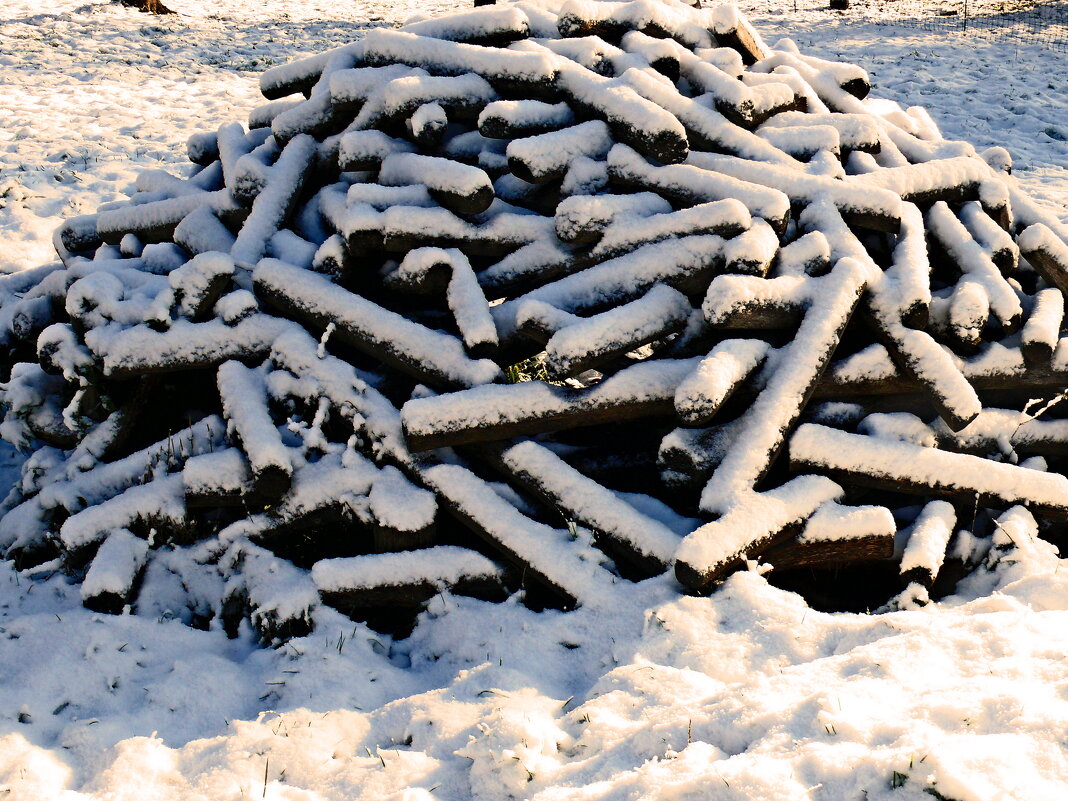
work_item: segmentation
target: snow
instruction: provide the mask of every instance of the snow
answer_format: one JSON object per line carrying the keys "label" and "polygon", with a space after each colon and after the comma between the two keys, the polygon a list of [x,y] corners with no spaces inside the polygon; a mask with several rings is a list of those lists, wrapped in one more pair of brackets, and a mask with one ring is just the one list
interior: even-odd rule
{"label": "snow", "polygon": [[[927,788],[958,801],[1061,798],[1068,767],[1057,733],[1066,714],[1061,696],[1067,590],[1056,561],[1023,520],[1005,519],[977,574],[948,600],[873,616],[818,613],[754,573],[737,574],[710,599],[680,597],[661,581],[637,585],[609,608],[535,614],[514,603],[497,606],[445,594],[433,602],[410,640],[392,642],[323,608],[313,611],[321,633],[276,651],[256,648],[247,629],[237,640],[181,625],[165,604],[156,615],[102,616],[81,609],[78,587],[43,571],[33,583],[0,564],[0,788],[15,798],[377,798],[419,801],[502,797],[663,799],[724,793],[739,798],[928,798]],[[16,89],[5,97],[0,142],[0,267],[9,271],[53,259],[50,236],[61,217],[120,197],[138,167],[181,165],[186,134],[240,117],[257,104],[254,72],[284,58],[347,43],[359,30],[452,6],[444,3],[276,2],[266,17],[262,3],[170,0],[183,16],[150,18],[112,3],[57,0],[42,14],[40,4],[11,0],[0,11],[4,79]],[[864,64],[881,94],[930,106],[946,135],[1011,149],[1021,186],[1055,211],[1043,213],[1014,194],[1013,207],[1025,227],[1039,221],[1064,238],[1066,149],[1063,130],[1064,56],[1031,42],[997,42],[859,22],[854,15],[765,10],[761,30],[790,29],[804,50]],[[144,258],[166,273],[186,260],[166,246],[148,244]],[[532,1],[521,6],[540,36],[548,14]],[[989,363],[1010,364],[1010,355],[990,349]],[[150,564],[145,574],[169,574]]]}

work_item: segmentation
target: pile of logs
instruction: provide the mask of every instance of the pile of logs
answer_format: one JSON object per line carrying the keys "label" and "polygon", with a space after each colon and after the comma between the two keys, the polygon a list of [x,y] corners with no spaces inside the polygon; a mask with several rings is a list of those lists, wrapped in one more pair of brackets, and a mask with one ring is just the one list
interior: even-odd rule
{"label": "pile of logs", "polygon": [[873,569],[936,594],[986,558],[995,528],[1056,539],[1068,514],[1068,423],[1058,402],[1068,382],[1068,346],[1061,336],[1068,277],[1068,230],[1017,189],[1007,153],[945,140],[926,111],[868,98],[869,78],[860,67],[803,55],[789,39],[769,48],[733,6],[691,7],[675,0],[516,2],[369,32],[351,45],[268,70],[260,81],[267,103],[239,122],[189,139],[190,175],[144,171],[131,199],[67,221],[55,234],[61,262],[0,278],[0,344],[5,348],[2,437],[32,453],[0,511],[0,552],[28,571],[68,571],[92,610],[165,609],[198,626],[217,618],[232,633],[247,619],[267,642],[308,632],[318,603],[397,631],[442,590],[496,601],[519,589],[532,606],[615,606],[628,584],[670,572],[686,592],[708,593],[730,572],[760,562],[775,576],[801,571],[818,578]]}

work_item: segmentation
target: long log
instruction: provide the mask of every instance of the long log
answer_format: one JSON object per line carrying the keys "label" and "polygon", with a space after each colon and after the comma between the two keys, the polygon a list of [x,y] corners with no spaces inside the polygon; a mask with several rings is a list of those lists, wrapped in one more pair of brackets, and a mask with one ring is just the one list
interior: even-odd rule
{"label": "long log", "polygon": [[533,381],[504,385],[488,385],[431,397],[409,400],[402,409],[401,418],[408,447],[417,452],[441,447],[500,440],[571,428],[672,414],[674,395],[679,382],[696,366],[697,359],[645,361],[621,371],[590,388],[577,389]]}
{"label": "long log", "polygon": [[792,470],[823,473],[847,483],[881,489],[998,507],[1020,504],[1039,514],[1057,519],[1068,519],[1068,478],[1058,474],[1041,472],[1005,463],[998,463],[979,457],[848,433],[814,424],[804,424],[792,436],[789,448],[790,465]]}

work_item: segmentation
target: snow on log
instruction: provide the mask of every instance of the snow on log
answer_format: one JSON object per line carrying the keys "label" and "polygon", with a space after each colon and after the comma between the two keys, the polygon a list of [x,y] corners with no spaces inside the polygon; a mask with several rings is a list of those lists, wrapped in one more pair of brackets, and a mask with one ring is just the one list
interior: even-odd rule
{"label": "snow on log", "polygon": [[841,498],[842,488],[823,476],[801,475],[775,489],[760,493],[748,492],[740,494],[721,517],[704,525],[685,537],[676,553],[675,575],[682,585],[693,591],[705,591],[732,570],[742,566],[745,560],[789,537],[791,530],[809,518],[824,504]]}

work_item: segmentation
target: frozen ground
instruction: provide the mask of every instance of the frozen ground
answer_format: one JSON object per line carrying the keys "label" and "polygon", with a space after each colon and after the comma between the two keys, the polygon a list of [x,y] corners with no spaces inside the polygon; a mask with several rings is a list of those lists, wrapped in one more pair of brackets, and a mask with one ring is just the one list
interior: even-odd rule
{"label": "frozen ground", "polygon": [[[412,638],[398,644],[321,609],[316,634],[275,652],[254,648],[248,635],[229,642],[220,631],[196,632],[166,618],[98,616],[81,609],[76,589],[57,579],[28,582],[0,563],[0,799],[406,799],[709,799],[979,801],[1063,799],[1068,777],[1068,584],[1057,559],[1040,543],[1018,543],[943,604],[878,616],[824,615],[752,574],[737,575],[711,599],[682,598],[660,579],[635,587],[632,604],[607,618],[590,612],[533,614],[516,603],[497,606],[439,596]],[[284,60],[339,44],[367,25],[389,24],[453,4],[169,0],[183,15],[156,19],[106,3],[53,2],[47,15],[28,0],[6,0],[0,17],[0,269],[20,269],[51,259],[50,233],[61,218],[116,198],[143,166],[181,165],[187,134],[244,117],[257,100],[255,72]],[[1011,42],[938,37],[908,28],[862,25],[812,12],[800,17],[756,17],[768,38],[788,32],[807,50],[859,62],[873,74],[876,94],[929,107],[948,136],[1010,148],[1025,187],[1068,218],[1068,56]]]}

